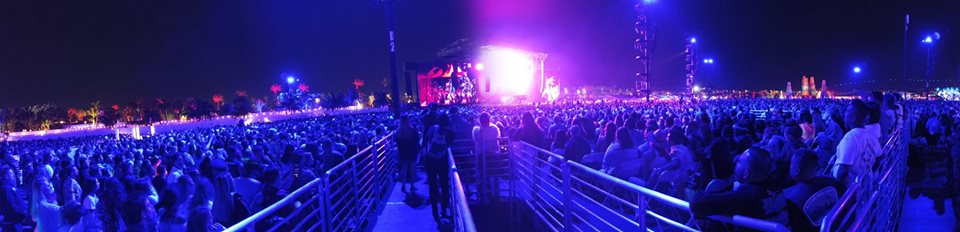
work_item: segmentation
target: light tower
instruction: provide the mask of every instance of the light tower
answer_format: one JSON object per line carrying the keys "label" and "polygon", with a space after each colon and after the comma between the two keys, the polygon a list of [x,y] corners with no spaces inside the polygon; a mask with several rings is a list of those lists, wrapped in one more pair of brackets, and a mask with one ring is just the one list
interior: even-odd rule
{"label": "light tower", "polygon": [[685,59],[686,83],[685,81],[686,94],[693,94],[693,88],[697,71],[699,65],[699,61],[697,58],[697,38],[690,38],[684,52]]}
{"label": "light tower", "polygon": [[648,102],[650,99],[649,79],[651,66],[651,46],[650,42],[654,39],[653,30],[654,25],[648,21],[646,11],[646,5],[652,4],[654,0],[639,0],[639,2],[634,6],[637,13],[637,18],[634,26],[637,37],[634,43],[634,47],[637,52],[635,59],[639,65],[639,69],[636,73],[636,96],[645,96]]}

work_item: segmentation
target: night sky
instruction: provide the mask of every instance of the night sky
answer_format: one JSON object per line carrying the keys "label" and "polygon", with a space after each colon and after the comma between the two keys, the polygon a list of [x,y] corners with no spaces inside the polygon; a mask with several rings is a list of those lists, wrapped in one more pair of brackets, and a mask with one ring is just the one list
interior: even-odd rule
{"label": "night sky", "polygon": [[[280,73],[296,73],[315,91],[328,92],[349,89],[354,78],[365,79],[368,89],[380,88],[380,80],[389,76],[384,7],[376,0],[283,1],[6,1],[0,4],[0,108],[51,102],[67,107],[86,106],[97,99],[106,104],[124,103],[137,99],[198,97],[208,100],[215,92],[230,97],[235,90],[244,89],[254,96],[268,95],[270,84],[281,83]],[[701,54],[717,60],[709,69],[712,87],[740,89],[783,88],[787,80],[799,88],[800,75],[812,75],[833,83],[874,78],[903,77],[903,14],[911,13],[911,31],[908,37],[908,75],[921,77],[926,49],[920,42],[922,34],[938,31],[943,36],[936,46],[937,66],[933,79],[960,79],[960,3],[956,1],[801,1],[735,0],[725,1],[657,0],[650,8],[651,20],[657,24],[652,85],[654,89],[682,89],[682,50],[687,37],[697,36]],[[398,48],[400,61],[432,62],[437,51],[459,38],[468,38],[479,42],[549,53],[547,67],[559,77],[562,85],[613,85],[633,88],[634,59],[633,0],[400,0],[397,6]],[[849,72],[855,63],[864,67],[864,73],[855,77]]]}

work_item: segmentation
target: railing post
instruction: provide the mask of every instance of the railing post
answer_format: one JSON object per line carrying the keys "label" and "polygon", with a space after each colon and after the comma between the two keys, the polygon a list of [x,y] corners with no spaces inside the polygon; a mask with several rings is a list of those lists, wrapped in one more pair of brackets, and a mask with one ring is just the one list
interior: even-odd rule
{"label": "railing post", "polygon": [[[361,207],[360,202],[360,188],[358,178],[359,178],[357,170],[358,166],[356,160],[361,156],[357,156],[357,157],[351,160],[351,166],[350,170],[351,174],[350,178],[353,182],[352,187],[352,191],[354,196],[353,199],[353,205],[357,210],[358,214]],[[353,218],[351,226],[357,226],[359,218]],[[350,215],[350,217],[354,217],[357,215]]]}
{"label": "railing post", "polygon": [[647,231],[646,224],[646,213],[647,203],[646,198],[647,197],[642,194],[638,194],[638,204],[637,202],[638,209],[635,214],[636,214],[637,220],[640,227],[640,231],[643,232]]}
{"label": "railing post", "polygon": [[329,192],[331,188],[329,184],[329,175],[325,174],[320,178],[323,178],[322,182],[320,185],[320,193],[322,194],[321,205],[322,222],[321,231],[326,232],[331,231],[331,215],[332,211],[330,201],[330,196]]}
{"label": "railing post", "polygon": [[571,167],[567,162],[571,162],[569,161],[561,163],[562,175],[562,186],[563,190],[564,224],[564,230],[570,232],[568,231],[573,231],[572,224],[572,213],[573,209],[572,202],[572,198]]}
{"label": "railing post", "polygon": [[388,141],[385,139],[383,139],[374,143],[375,152],[370,155],[374,156],[371,160],[370,166],[372,170],[372,178],[371,180],[372,184],[371,191],[373,192],[371,202],[379,202],[379,199],[381,199],[382,189],[380,185],[380,176],[379,165],[381,158],[386,157],[385,152],[387,148],[384,144]]}

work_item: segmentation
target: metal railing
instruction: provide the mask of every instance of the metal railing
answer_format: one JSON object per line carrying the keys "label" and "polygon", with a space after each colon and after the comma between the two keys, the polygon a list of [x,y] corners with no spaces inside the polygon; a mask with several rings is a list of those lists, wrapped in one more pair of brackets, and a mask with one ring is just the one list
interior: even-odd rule
{"label": "metal railing", "polygon": [[464,185],[459,174],[459,170],[452,152],[448,150],[450,171],[449,172],[452,191],[452,221],[454,225],[454,231],[471,232],[475,232],[476,228],[470,208],[468,203],[468,199],[465,190]]}
{"label": "metal railing", "polygon": [[393,132],[330,169],[317,178],[259,212],[226,229],[225,232],[241,231],[249,229],[260,231],[359,231],[366,225],[366,221],[377,208],[395,182],[395,175],[398,163]]}
{"label": "metal railing", "polygon": [[839,202],[825,217],[821,231],[897,231],[896,225],[899,220],[904,197],[906,192],[907,158],[907,141],[909,137],[907,130],[899,126],[892,134],[883,149],[875,171],[866,173],[859,177],[857,182],[848,187],[845,194],[841,197]]}
{"label": "metal railing", "polygon": [[[677,198],[607,174],[573,161],[565,160],[559,155],[523,142],[512,142],[510,165],[513,175],[510,192],[513,198],[532,211],[536,219],[543,222],[544,230],[557,231],[684,231],[695,232],[700,231],[687,202]],[[737,226],[762,231],[790,231],[785,225],[777,223],[739,215],[728,216],[715,215],[708,218]]]}
{"label": "metal railing", "polygon": [[549,231],[642,231],[641,228],[657,231],[669,230],[698,231],[687,202],[614,177],[572,161],[565,161],[561,156],[523,142],[515,142],[512,159],[514,176],[513,185],[514,197],[532,210],[536,217],[542,221]]}

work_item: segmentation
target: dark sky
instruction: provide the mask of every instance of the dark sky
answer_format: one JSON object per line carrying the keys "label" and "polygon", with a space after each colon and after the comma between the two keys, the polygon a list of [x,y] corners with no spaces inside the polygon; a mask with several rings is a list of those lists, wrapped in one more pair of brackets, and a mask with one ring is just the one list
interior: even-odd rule
{"label": "dark sky", "polygon": [[[378,87],[381,79],[388,77],[384,9],[378,0],[280,1],[170,1],[6,1],[0,4],[0,108],[50,102],[66,106],[85,106],[98,99],[106,104],[125,103],[135,99],[200,97],[208,100],[216,92],[230,97],[236,89],[244,89],[256,96],[267,95],[269,84],[281,82],[280,73],[295,72],[315,91],[341,91],[352,86],[349,82],[356,78],[365,79],[369,87]],[[902,75],[903,49],[903,15],[909,11],[912,17],[908,54],[911,75],[920,75],[926,50],[919,45],[921,34],[937,31],[943,35],[936,48],[938,66],[935,79],[960,79],[960,4],[955,1],[794,1],[736,0],[724,1],[660,0],[650,8],[651,19],[657,24],[652,84],[655,89],[682,89],[682,50],[687,37],[697,36],[702,54],[717,59],[709,75],[725,81],[711,83],[719,88],[782,88],[788,79],[798,86],[800,75],[813,75],[833,83]],[[563,85],[603,85],[632,86],[632,73],[636,71],[632,46],[634,14],[632,0],[400,0],[397,6],[398,47],[401,61],[432,61],[437,51],[457,39],[470,38],[476,41],[549,53],[547,65],[558,73]],[[853,64],[862,64],[866,73],[854,78],[849,71]]]}

